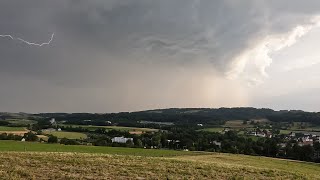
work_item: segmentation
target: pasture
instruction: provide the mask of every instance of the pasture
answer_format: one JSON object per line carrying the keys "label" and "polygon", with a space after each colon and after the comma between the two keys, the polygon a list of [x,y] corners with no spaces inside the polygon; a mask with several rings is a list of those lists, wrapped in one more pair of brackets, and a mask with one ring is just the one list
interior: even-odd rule
{"label": "pasture", "polygon": [[6,133],[7,134],[12,134],[22,136],[29,131],[26,128],[22,127],[14,127],[0,126],[0,134]]}
{"label": "pasture", "polygon": [[4,132],[15,131],[24,131],[27,129],[24,127],[12,127],[4,126],[0,126],[0,132]]}
{"label": "pasture", "polygon": [[69,146],[57,144],[48,144],[27,142],[5,141],[0,141],[0,177],[4,179],[227,179],[313,179],[320,179],[320,165],[313,163],[254,156],[239,155],[218,153],[192,152],[165,150],[143,149],[112,147],[74,146]]}
{"label": "pasture", "polygon": [[213,128],[208,128],[200,129],[199,131],[213,132],[218,133],[220,133],[225,129],[221,127],[215,127]]}
{"label": "pasture", "polygon": [[0,154],[0,177],[4,179],[220,179],[224,180],[235,179],[262,179],[266,180],[270,179],[320,179],[320,167],[316,164],[265,158],[225,154],[206,154],[194,156],[189,154],[180,154],[180,156],[166,157],[139,156],[129,155],[75,153],[56,153],[34,152],[4,152]]}
{"label": "pasture", "polygon": [[30,124],[36,124],[37,122],[37,121],[25,119],[9,119],[5,121],[9,122],[10,124],[17,125],[21,125],[26,126]]}
{"label": "pasture", "polygon": [[250,123],[249,121],[247,122],[248,124],[243,124],[243,120],[230,120],[232,121],[227,121],[224,126],[225,127],[231,128],[234,129],[239,129],[251,127],[253,126],[248,123]]}
{"label": "pasture", "polygon": [[75,132],[71,132],[57,131],[54,131],[50,132],[43,132],[48,135],[52,135],[58,137],[59,139],[63,138],[74,139],[83,139],[87,138],[87,135],[83,133]]}
{"label": "pasture", "polygon": [[182,155],[195,154],[199,154],[194,152],[177,151],[171,150],[161,150],[145,149],[133,148],[111,147],[95,146],[73,145],[50,144],[45,143],[29,142],[10,141],[6,141],[2,140],[0,143],[0,152],[8,151],[23,152],[62,152],[85,153],[94,153],[107,154],[128,155],[132,155],[153,157],[172,156]]}

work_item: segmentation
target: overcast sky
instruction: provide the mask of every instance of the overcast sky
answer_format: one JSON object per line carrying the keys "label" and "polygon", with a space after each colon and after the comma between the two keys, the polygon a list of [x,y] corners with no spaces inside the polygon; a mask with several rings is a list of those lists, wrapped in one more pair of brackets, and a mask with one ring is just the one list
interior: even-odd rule
{"label": "overcast sky", "polygon": [[[300,109],[310,111],[320,111],[320,52],[318,48],[320,40],[320,0],[314,0],[202,0],[49,0],[1,0],[0,8],[0,111],[21,112],[113,112],[175,107],[222,107],[249,106],[279,109]],[[45,42],[49,45],[37,46]],[[54,39],[49,40],[54,32]]]}

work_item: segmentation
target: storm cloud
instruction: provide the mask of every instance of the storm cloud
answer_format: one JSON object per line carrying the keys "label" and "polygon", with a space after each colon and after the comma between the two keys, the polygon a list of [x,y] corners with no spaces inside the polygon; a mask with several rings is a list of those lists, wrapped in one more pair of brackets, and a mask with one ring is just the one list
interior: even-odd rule
{"label": "storm cloud", "polygon": [[299,0],[266,0],[262,1],[248,0],[237,1],[231,0],[92,0],[57,0],[53,1],[35,0],[22,1],[16,0],[5,0],[0,3],[0,34],[8,34],[34,42],[46,42],[54,32],[55,37],[49,46],[35,47],[16,41],[0,37],[0,111],[84,111],[97,112],[126,111],[170,107],[191,107],[245,106],[251,105],[248,96],[248,84],[253,85],[263,82],[268,76],[267,68],[272,65],[271,53],[293,45],[304,35],[319,24],[320,2],[316,0],[311,0],[307,3]]}

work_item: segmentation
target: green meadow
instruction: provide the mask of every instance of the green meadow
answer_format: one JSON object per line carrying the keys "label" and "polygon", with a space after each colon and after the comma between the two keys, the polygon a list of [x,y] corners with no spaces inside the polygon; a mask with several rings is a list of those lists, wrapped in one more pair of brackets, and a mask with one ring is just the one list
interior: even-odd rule
{"label": "green meadow", "polygon": [[24,131],[27,129],[23,127],[12,127],[4,126],[0,126],[0,131]]}
{"label": "green meadow", "polygon": [[224,180],[235,179],[266,179],[270,180],[275,179],[320,179],[320,164],[261,157],[218,153],[198,152],[191,152],[167,150],[143,149],[112,147],[78,146],[69,146],[57,144],[51,144],[24,142],[5,141],[0,141],[0,177],[3,179],[220,179]]}
{"label": "green meadow", "polygon": [[61,139],[61,138],[76,139],[83,139],[87,138],[87,135],[83,133],[75,132],[68,132],[60,131],[57,131],[53,132],[45,132],[45,134],[50,135],[56,136],[57,137]]}

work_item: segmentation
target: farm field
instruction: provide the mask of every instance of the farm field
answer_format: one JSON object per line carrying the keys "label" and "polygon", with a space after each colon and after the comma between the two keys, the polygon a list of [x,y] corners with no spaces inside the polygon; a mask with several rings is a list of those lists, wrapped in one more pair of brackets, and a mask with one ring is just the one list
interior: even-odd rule
{"label": "farm field", "polygon": [[6,133],[7,134],[12,134],[22,136],[29,131],[24,127],[12,127],[4,126],[0,126],[0,134]]}
{"label": "farm field", "polygon": [[109,129],[113,129],[122,131],[126,131],[141,132],[155,132],[159,130],[157,129],[145,128],[131,127],[115,126],[98,126],[82,125],[68,125],[63,124],[61,125],[60,123],[60,126],[65,126],[80,127],[94,131],[95,130],[101,128]]}
{"label": "farm field", "polygon": [[[189,160],[203,163],[205,162],[223,166],[224,167],[233,166],[238,168],[247,167],[243,169],[252,168],[253,172],[257,169],[264,170],[265,176],[266,179],[273,177],[273,179],[320,179],[320,172],[315,172],[320,170],[320,164],[289,160],[280,159],[264,157],[254,156],[241,155],[217,153],[213,153],[209,155],[189,156],[181,156],[177,157],[178,159]],[[281,173],[293,173],[291,177],[289,176],[285,176],[281,177]],[[277,172],[278,170],[279,175],[274,176]],[[251,177],[248,179],[257,179]],[[263,178],[258,176],[256,177]]]}
{"label": "farm field", "polygon": [[21,127],[14,127],[0,126],[0,132],[9,131],[25,131],[26,129],[27,128]]}
{"label": "farm field", "polygon": [[315,131],[301,130],[297,131],[299,130],[280,130],[280,134],[285,134],[286,135],[291,133],[291,132],[295,133],[310,134],[316,135],[320,136],[320,132],[319,131]]}
{"label": "farm field", "polygon": [[225,129],[221,127],[216,127],[214,128],[208,128],[200,129],[199,131],[213,132],[215,132],[219,133],[223,131]]}
{"label": "farm field", "polygon": [[253,126],[249,124],[249,121],[248,124],[243,124],[243,120],[230,120],[232,121],[227,121],[224,126],[225,127],[231,128],[234,129],[238,129],[251,127]]}
{"label": "farm field", "polygon": [[19,125],[24,125],[26,126],[30,124],[36,124],[37,122],[33,120],[21,119],[9,119],[5,121],[9,122],[10,124]]}
{"label": "farm field", "polygon": [[155,157],[160,156],[175,156],[179,155],[200,154],[197,152],[176,151],[172,150],[161,150],[143,149],[133,148],[111,147],[95,146],[73,145],[48,144],[46,143],[27,142],[11,141],[6,141],[2,140],[0,143],[0,152],[10,151],[23,152],[62,152],[85,153],[92,153],[109,154],[126,155],[149,156]]}
{"label": "farm field", "polygon": [[52,135],[58,137],[59,139],[63,138],[74,139],[83,139],[87,138],[87,135],[83,133],[75,132],[68,132],[60,131],[57,131],[53,132],[43,132],[48,135]]}
{"label": "farm field", "polygon": [[0,177],[4,179],[271,179],[320,179],[320,166],[316,164],[265,158],[253,157],[240,155],[220,154],[201,155],[193,156],[189,154],[181,154],[181,156],[167,157],[152,157],[128,155],[102,154],[74,153],[62,153],[28,152],[19,153],[15,152],[4,152],[0,154]]}

